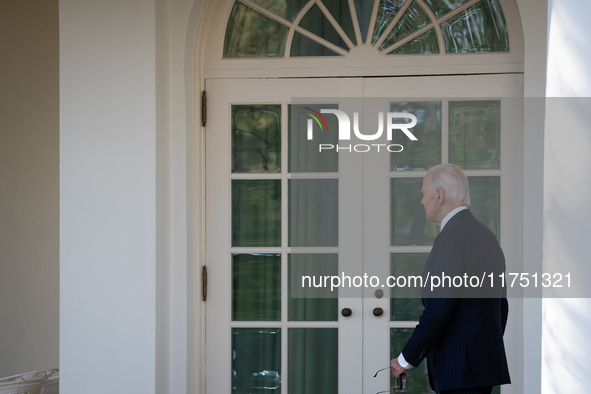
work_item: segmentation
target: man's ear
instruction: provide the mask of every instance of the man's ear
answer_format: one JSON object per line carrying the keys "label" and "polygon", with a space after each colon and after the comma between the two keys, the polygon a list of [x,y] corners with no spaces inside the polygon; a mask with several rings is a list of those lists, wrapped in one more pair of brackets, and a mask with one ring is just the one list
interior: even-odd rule
{"label": "man's ear", "polygon": [[444,201],[444,199],[445,193],[443,189],[437,189],[436,191],[438,203],[438,205],[442,205]]}

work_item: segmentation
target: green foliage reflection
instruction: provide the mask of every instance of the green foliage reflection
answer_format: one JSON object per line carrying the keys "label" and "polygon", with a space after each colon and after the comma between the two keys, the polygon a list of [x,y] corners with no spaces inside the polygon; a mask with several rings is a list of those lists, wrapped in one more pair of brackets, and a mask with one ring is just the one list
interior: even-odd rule
{"label": "green foliage reflection", "polygon": [[419,54],[437,54],[440,52],[439,45],[436,33],[434,29],[431,29],[399,47],[387,54],[390,55],[396,55]]}
{"label": "green foliage reflection", "polygon": [[281,180],[232,180],[232,246],[251,247],[266,247],[281,246]]}
{"label": "green foliage reflection", "polygon": [[283,57],[285,52],[285,44],[288,32],[288,28],[280,23],[256,11],[237,1],[234,6],[228,22],[224,43],[223,58],[229,58],[252,57]]}
{"label": "green foliage reflection", "polygon": [[509,44],[507,28],[502,10],[497,0],[484,0],[445,21],[440,24],[442,30],[447,53],[467,53],[490,52],[509,52]]}
{"label": "green foliage reflection", "polygon": [[380,47],[380,51],[385,49],[402,39],[408,36],[430,23],[430,19],[422,7],[415,2],[412,2],[390,33],[387,39],[386,38]]}
{"label": "green foliage reflection", "polygon": [[232,321],[281,321],[281,254],[233,254],[232,259]]}
{"label": "green foliage reflection", "polygon": [[281,172],[281,105],[232,105],[232,173],[250,173]]}
{"label": "green foliage reflection", "polygon": [[386,29],[390,23],[394,18],[397,14],[401,7],[405,4],[406,0],[380,0],[380,2],[376,19],[373,32],[372,45],[376,43],[381,35]]}

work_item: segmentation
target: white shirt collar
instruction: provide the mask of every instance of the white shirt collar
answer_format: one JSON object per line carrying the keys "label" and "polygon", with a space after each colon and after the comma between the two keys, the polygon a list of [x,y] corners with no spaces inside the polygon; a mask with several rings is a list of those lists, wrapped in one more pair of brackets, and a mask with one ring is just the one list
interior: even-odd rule
{"label": "white shirt collar", "polygon": [[463,210],[467,209],[467,206],[461,206],[454,209],[447,214],[441,222],[440,231],[442,231],[444,227],[451,218],[459,212]]}

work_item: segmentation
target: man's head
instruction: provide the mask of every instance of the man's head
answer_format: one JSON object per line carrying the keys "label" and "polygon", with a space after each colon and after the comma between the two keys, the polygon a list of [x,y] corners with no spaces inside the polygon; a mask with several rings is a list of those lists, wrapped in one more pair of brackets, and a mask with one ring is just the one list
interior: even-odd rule
{"label": "man's head", "polygon": [[421,191],[423,195],[421,203],[425,207],[427,219],[439,225],[445,216],[454,209],[461,206],[469,206],[470,200],[467,177],[460,168],[452,164],[440,164],[430,169],[423,180],[423,186]]}

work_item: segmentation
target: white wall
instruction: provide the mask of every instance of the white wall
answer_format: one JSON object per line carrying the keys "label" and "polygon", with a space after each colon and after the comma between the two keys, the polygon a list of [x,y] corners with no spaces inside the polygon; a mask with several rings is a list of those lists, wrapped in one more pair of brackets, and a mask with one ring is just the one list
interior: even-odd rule
{"label": "white wall", "polygon": [[[589,224],[591,220],[591,210],[588,198],[591,193],[591,158],[591,134],[588,127],[591,122],[591,54],[591,45],[588,38],[591,32],[587,16],[591,11],[591,4],[585,0],[555,0],[549,2],[549,37],[547,91],[547,102],[544,163],[544,267],[553,271],[558,268],[585,267],[590,264],[591,249]],[[591,359],[591,300],[584,298],[574,299],[544,299],[544,304],[542,385],[544,394],[588,392],[591,385],[589,370]]]}
{"label": "white wall", "polygon": [[59,364],[59,137],[58,0],[2,0],[0,4],[0,377],[38,370],[57,368]]}
{"label": "white wall", "polygon": [[155,2],[143,0],[61,0],[60,5],[60,91],[61,98],[60,163],[61,312],[60,345],[61,393],[155,393],[156,319],[156,96]]}
{"label": "white wall", "polygon": [[73,393],[84,387],[84,392],[194,393],[200,391],[202,351],[199,264],[201,229],[201,212],[198,201],[201,195],[200,162],[197,158],[201,140],[194,100],[196,73],[197,32],[204,0],[109,1],[60,0],[61,77],[61,187],[62,287],[61,350],[62,392]]}

